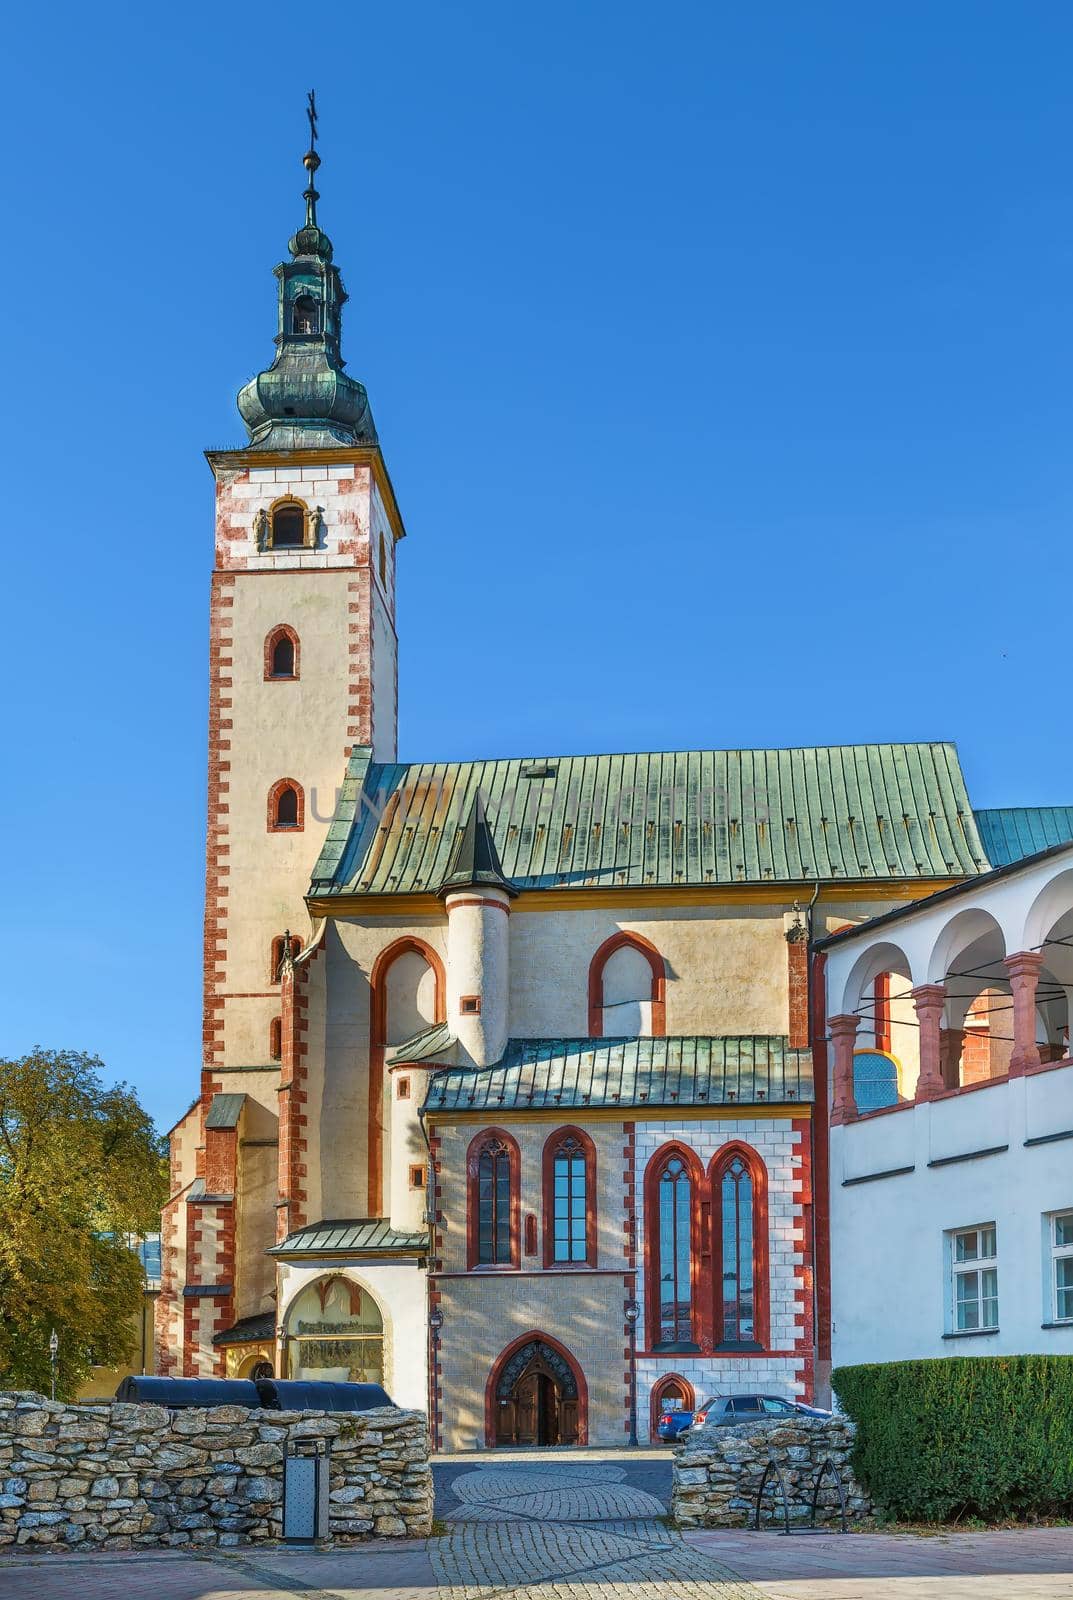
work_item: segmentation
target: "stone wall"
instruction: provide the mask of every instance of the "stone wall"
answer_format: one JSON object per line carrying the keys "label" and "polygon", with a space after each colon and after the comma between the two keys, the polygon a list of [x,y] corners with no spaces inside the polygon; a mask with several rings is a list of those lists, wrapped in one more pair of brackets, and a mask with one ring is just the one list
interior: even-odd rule
{"label": "stone wall", "polygon": [[32,1393],[0,1393],[0,1546],[31,1543],[56,1547],[221,1546],[282,1538],[282,1478],[285,1447],[294,1440],[326,1439],[330,1453],[330,1535],[340,1542],[372,1537],[424,1537],[431,1532],[433,1494],[424,1414],[390,1408],[355,1414],[265,1411],[229,1406],[174,1411],[147,1404],[65,1405]]}
{"label": "stone wall", "polygon": [[[705,1425],[689,1435],[675,1454],[671,1513],[681,1527],[740,1527],[751,1523],[765,1467],[773,1460],[785,1484],[792,1522],[809,1521],[814,1483],[825,1462],[829,1460],[841,1477],[849,1520],[860,1521],[871,1515],[872,1505],[853,1476],[848,1460],[856,1429],[848,1418],[816,1419],[801,1417],[785,1422],[742,1423],[731,1426]],[[838,1491],[828,1473],[818,1496],[817,1524],[838,1518]],[[782,1520],[782,1499],[773,1474],[764,1494],[762,1525],[779,1526]]]}

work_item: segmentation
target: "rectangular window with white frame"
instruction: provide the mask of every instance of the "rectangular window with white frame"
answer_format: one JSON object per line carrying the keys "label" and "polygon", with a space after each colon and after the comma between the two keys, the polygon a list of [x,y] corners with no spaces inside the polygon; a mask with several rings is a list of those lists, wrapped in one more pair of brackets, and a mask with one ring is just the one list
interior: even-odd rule
{"label": "rectangular window with white frame", "polygon": [[1054,1320],[1060,1322],[1073,1322],[1073,1210],[1051,1214],[1049,1219],[1050,1275],[1052,1304],[1050,1313]]}
{"label": "rectangular window with white frame", "polygon": [[949,1331],[955,1334],[987,1331],[998,1328],[998,1290],[997,1231],[994,1222],[971,1228],[952,1230],[948,1235],[949,1259]]}

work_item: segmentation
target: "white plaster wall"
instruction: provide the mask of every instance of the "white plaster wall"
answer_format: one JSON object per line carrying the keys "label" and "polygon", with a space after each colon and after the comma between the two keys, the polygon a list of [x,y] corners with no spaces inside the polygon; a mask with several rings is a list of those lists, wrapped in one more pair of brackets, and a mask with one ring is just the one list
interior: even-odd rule
{"label": "white plaster wall", "polygon": [[[419,1114],[426,1092],[430,1074],[414,1066],[401,1066],[388,1070],[388,1093],[390,1105],[390,1137],[387,1143],[390,1153],[388,1183],[390,1223],[392,1227],[401,1231],[419,1231],[424,1227],[427,1193],[426,1188],[414,1189],[410,1187],[410,1166],[420,1164],[427,1180],[429,1153],[421,1128]],[[401,1099],[398,1092],[400,1077],[409,1080],[409,1096]]]}
{"label": "white plaster wall", "polygon": [[[412,1261],[337,1258],[313,1263],[279,1263],[279,1275],[277,1327],[283,1327],[289,1305],[300,1291],[323,1276],[339,1274],[353,1281],[373,1298],[380,1310],[384,1325],[385,1388],[396,1405],[427,1412],[428,1398],[427,1371],[426,1273]],[[277,1357],[282,1362],[282,1346]]]}
{"label": "white plaster wall", "polygon": [[[794,1240],[794,1229],[803,1227],[802,1207],[794,1202],[793,1192],[802,1164],[800,1143],[789,1116],[780,1117],[693,1121],[683,1117],[680,1121],[638,1122],[635,1126],[635,1193],[637,1197],[638,1263],[645,1260],[644,1177],[650,1159],[663,1144],[676,1139],[694,1150],[705,1168],[722,1147],[736,1139],[753,1147],[764,1161],[768,1182],[770,1348],[775,1351],[790,1351],[805,1329],[795,1299],[797,1270],[803,1266],[804,1256]],[[737,1372],[743,1365],[744,1357],[720,1363],[728,1372]],[[659,1371],[676,1371],[677,1356],[669,1356],[665,1365],[660,1357]],[[645,1304],[643,1292],[638,1297]]]}
{"label": "white plaster wall", "polygon": [[[1073,1323],[1057,1329],[1042,1329],[1049,1286],[1044,1277],[1042,1243],[1044,1214],[1073,1207],[1073,1140],[1026,1146],[1024,1140],[1073,1130],[1073,1065],[987,1085],[943,1102],[924,1104],[831,1129],[831,1237],[834,1365],[949,1355],[1073,1352]],[[997,1226],[1000,1332],[946,1340],[950,1291],[944,1255],[944,1232],[990,1222]],[[931,1168],[929,1160],[1006,1144],[1007,1153]],[[909,1174],[843,1187],[843,1180],[911,1164],[916,1168]]]}
{"label": "white plaster wall", "polygon": [[[501,1058],[508,1038],[510,965],[510,917],[508,897],[501,892],[483,889],[478,893],[467,889],[447,897],[448,933],[447,992],[447,1016],[452,1031],[472,1062],[478,1066],[488,1066]],[[461,997],[476,995],[481,1002],[478,1014],[463,1013]]]}

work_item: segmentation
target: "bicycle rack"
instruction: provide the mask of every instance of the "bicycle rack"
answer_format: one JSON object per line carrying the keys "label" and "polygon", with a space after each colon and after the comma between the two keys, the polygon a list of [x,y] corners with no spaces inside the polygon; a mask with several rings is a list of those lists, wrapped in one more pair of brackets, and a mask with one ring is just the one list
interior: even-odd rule
{"label": "bicycle rack", "polygon": [[757,1493],[753,1521],[753,1531],[760,1531],[763,1502],[769,1483],[773,1479],[777,1484],[782,1504],[783,1527],[780,1531],[780,1536],[828,1532],[826,1528],[816,1526],[820,1490],[825,1478],[829,1476],[833,1481],[838,1493],[841,1525],[839,1531],[844,1534],[849,1532],[845,1493],[841,1475],[829,1457],[823,1462],[816,1476],[812,1488],[809,1526],[796,1528],[791,1525],[790,1504],[784,1475],[772,1457],[768,1459]]}

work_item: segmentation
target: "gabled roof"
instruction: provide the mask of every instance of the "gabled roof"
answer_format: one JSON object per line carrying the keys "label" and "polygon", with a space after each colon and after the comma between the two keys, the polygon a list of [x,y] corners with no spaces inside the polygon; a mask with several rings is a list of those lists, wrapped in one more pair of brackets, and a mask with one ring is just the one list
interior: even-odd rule
{"label": "gabled roof", "polygon": [[426,1252],[428,1248],[428,1235],[425,1231],[410,1233],[394,1230],[386,1219],[373,1218],[337,1221],[323,1221],[296,1231],[265,1253],[278,1257],[318,1255],[393,1255]]}
{"label": "gabled roof", "polygon": [[988,865],[953,744],[927,743],[579,756],[406,765],[373,763],[368,746],[354,749],[333,822],[312,876],[311,897],[435,893],[443,883],[479,792],[501,869],[516,889],[677,887],[835,880],[856,882],[972,876]]}
{"label": "gabled roof", "polygon": [[1073,841],[1073,806],[1023,807],[977,810],[975,816],[980,835],[990,862],[995,867],[1002,867],[1040,852],[1052,846]]}
{"label": "gabled roof", "polygon": [[512,1039],[500,1063],[485,1069],[449,1068],[431,1078],[423,1111],[427,1113],[549,1108],[580,1109],[608,1106],[619,1108],[806,1102],[813,1100],[811,1052],[790,1048],[784,1036],[700,1036],[623,1039]]}

